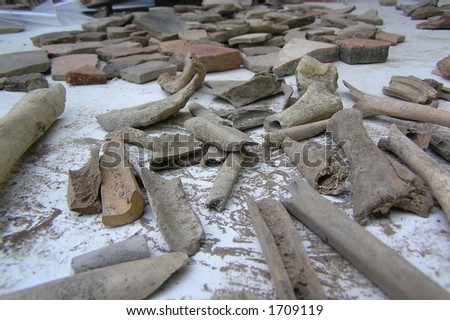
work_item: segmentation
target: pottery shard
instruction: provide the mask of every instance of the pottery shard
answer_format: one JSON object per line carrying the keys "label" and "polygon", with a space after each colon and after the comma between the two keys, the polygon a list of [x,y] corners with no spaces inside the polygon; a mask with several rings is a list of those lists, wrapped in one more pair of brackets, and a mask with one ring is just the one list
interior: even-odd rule
{"label": "pottery shard", "polygon": [[65,76],[67,72],[80,67],[87,65],[96,66],[98,61],[98,58],[96,54],[76,54],[74,55],[69,55],[58,57],[51,59],[51,76],[53,80],[58,81],[65,81]]}
{"label": "pottery shard", "polygon": [[99,149],[96,148],[91,150],[91,154],[89,159],[83,167],[77,170],[69,170],[68,177],[69,177],[67,195],[67,200],[70,210],[83,214],[92,214],[101,212],[101,204],[99,196],[101,181],[101,174],[99,164]]}
{"label": "pottery shard", "polygon": [[205,67],[208,73],[211,72],[224,71],[236,69],[240,68],[243,61],[242,57],[239,51],[234,49],[213,45],[200,44],[196,45],[186,46],[178,49],[169,61],[170,61],[178,65],[179,70],[183,69],[185,57],[190,53],[196,56],[202,63]]}
{"label": "pottery shard", "polygon": [[375,35],[375,40],[378,40],[387,41],[391,43],[391,45],[396,45],[399,43],[404,42],[406,37],[403,35],[393,33],[378,31]]}
{"label": "pottery shard", "polygon": [[82,24],[82,29],[89,32],[105,32],[108,27],[117,26],[121,26],[125,25],[130,22],[133,17],[133,15],[129,14],[131,15],[127,15],[116,17],[112,17],[102,18]]}
{"label": "pottery shard", "polygon": [[150,256],[150,252],[147,243],[147,241],[143,235],[136,235],[124,240],[81,255],[73,258],[71,264],[73,270],[75,274],[87,271],[121,263],[142,259],[149,258]]}
{"label": "pottery shard", "polygon": [[133,23],[138,27],[146,31],[151,35],[156,38],[162,41],[175,39],[178,37],[178,33],[186,29],[186,24],[178,17],[173,13],[163,10],[155,10],[136,17]]}
{"label": "pottery shard", "polygon": [[378,28],[375,26],[364,23],[358,23],[360,24],[350,26],[343,29],[337,34],[336,40],[351,39],[355,38],[366,39],[370,39],[374,38]]}
{"label": "pottery shard", "polygon": [[297,66],[296,71],[297,88],[300,96],[304,93],[311,84],[315,82],[322,83],[327,90],[331,93],[335,93],[338,87],[337,81],[338,79],[338,74],[337,69],[333,64],[323,63],[307,55],[302,57]]}
{"label": "pottery shard", "polygon": [[277,60],[278,53],[270,53],[268,54],[252,56],[244,56],[243,59],[244,59],[243,66],[247,69],[256,73],[263,72],[271,72],[275,63],[276,58]]}
{"label": "pottery shard", "polygon": [[437,64],[438,70],[441,72],[442,76],[448,79],[450,79],[450,56],[448,56],[437,62]]}
{"label": "pottery shard", "polygon": [[25,26],[20,24],[16,23],[6,20],[0,19],[0,34],[15,33],[21,32],[25,30]]}
{"label": "pottery shard", "polygon": [[370,9],[362,14],[355,17],[354,20],[359,21],[370,24],[375,25],[383,25],[384,21],[379,17],[377,9]]}
{"label": "pottery shard", "polygon": [[80,41],[86,42],[87,41],[102,41],[106,39],[107,37],[106,32],[82,32],[84,33],[77,34],[77,39]]}
{"label": "pottery shard", "polygon": [[100,42],[80,42],[76,43],[57,44],[41,46],[43,50],[47,51],[49,57],[54,58],[52,57],[57,57],[72,54],[91,53],[95,53],[97,49],[105,45]]}
{"label": "pottery shard", "polygon": [[158,46],[148,46],[143,48],[141,47],[134,47],[114,46],[110,46],[102,48],[97,49],[96,52],[100,59],[106,61],[117,58],[123,57],[140,54],[150,54],[158,52]]}
{"label": "pottery shard", "polygon": [[152,54],[142,54],[129,56],[125,57],[117,58],[109,60],[103,70],[106,74],[108,79],[111,79],[116,77],[120,77],[121,70],[149,61],[168,61],[170,57],[157,53]]}
{"label": "pottery shard", "polygon": [[359,64],[378,63],[382,63],[386,61],[388,57],[390,42],[377,40],[367,39],[347,39],[345,40],[340,40],[336,42],[340,50],[340,59],[344,62],[348,64]]}
{"label": "pottery shard", "polygon": [[177,70],[177,66],[164,61],[151,61],[140,64],[121,70],[121,78],[127,81],[140,84],[149,82],[158,78],[161,74],[166,73],[171,75],[175,75]]}
{"label": "pottery shard", "polygon": [[242,35],[235,37],[234,37],[228,40],[228,45],[232,46],[243,43],[247,43],[252,44],[264,42],[270,39],[272,34],[268,33],[251,33],[249,34]]}
{"label": "pottery shard", "polygon": [[443,14],[438,17],[434,18],[435,17],[428,19],[429,20],[423,22],[416,25],[416,28],[421,29],[429,29],[433,30],[440,29],[450,29],[450,11],[445,11]]}
{"label": "pottery shard", "polygon": [[32,73],[19,76],[14,76],[6,78],[2,86],[5,91],[25,92],[29,92],[36,89],[45,88],[49,87],[48,83],[43,74],[37,73]]}
{"label": "pottery shard", "polygon": [[285,81],[282,79],[278,78],[272,74],[266,73],[260,73],[255,75],[249,81],[213,81],[207,82],[213,90],[214,94],[228,101],[236,107],[240,107],[269,96],[282,92],[281,84]]}
{"label": "pottery shard", "polygon": [[101,84],[105,84],[107,81],[105,73],[101,71],[95,67],[90,65],[86,65],[79,68],[68,71],[65,76],[65,81],[70,84],[75,85],[84,85]]}
{"label": "pottery shard", "polygon": [[131,223],[137,219],[143,214],[145,207],[145,200],[138,186],[133,173],[127,159],[125,159],[124,144],[122,140],[116,136],[111,141],[107,142],[104,147],[105,153],[100,159],[100,165],[102,177],[101,189],[102,209],[102,220],[105,225],[111,227],[120,226]]}
{"label": "pottery shard", "polygon": [[38,47],[41,47],[45,45],[57,44],[66,43],[72,43],[76,42],[77,39],[76,34],[80,32],[81,31],[64,31],[60,32],[54,32],[43,34],[30,38],[33,44]]}
{"label": "pottery shard", "polygon": [[49,60],[46,52],[42,50],[33,50],[31,51],[17,52],[13,53],[5,54],[0,55],[0,77],[16,76],[31,73],[45,73],[49,70],[50,66],[50,60]]}
{"label": "pottery shard", "polygon": [[325,62],[326,63],[338,60],[339,56],[339,50],[336,45],[301,39],[292,39],[283,47],[279,53],[273,69],[274,74],[278,76],[293,75],[298,62],[305,54],[313,57],[321,62]]}

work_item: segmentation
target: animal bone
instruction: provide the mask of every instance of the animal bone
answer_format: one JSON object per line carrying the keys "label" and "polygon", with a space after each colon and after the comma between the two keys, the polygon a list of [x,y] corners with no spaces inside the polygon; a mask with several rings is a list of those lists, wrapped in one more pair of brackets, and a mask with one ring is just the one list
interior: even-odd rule
{"label": "animal bone", "polygon": [[201,105],[197,103],[193,103],[188,106],[190,113],[194,115],[195,117],[199,117],[204,118],[210,121],[215,122],[221,125],[230,126],[232,126],[232,121],[223,118],[211,111],[205,108]]}
{"label": "animal bone", "polygon": [[328,123],[328,120],[322,120],[320,121],[314,122],[280,130],[274,131],[269,132],[264,134],[264,140],[271,145],[277,148],[281,145],[284,139],[288,137],[296,141],[304,140],[305,139],[310,138],[324,132]]}
{"label": "animal bone", "polygon": [[307,183],[300,178],[296,178],[288,188],[292,196],[291,198],[282,198],[281,202],[293,216],[303,223],[348,260],[365,275],[389,295],[392,299],[450,299],[450,294],[373,235],[362,227],[353,221],[343,212],[322,196]]}

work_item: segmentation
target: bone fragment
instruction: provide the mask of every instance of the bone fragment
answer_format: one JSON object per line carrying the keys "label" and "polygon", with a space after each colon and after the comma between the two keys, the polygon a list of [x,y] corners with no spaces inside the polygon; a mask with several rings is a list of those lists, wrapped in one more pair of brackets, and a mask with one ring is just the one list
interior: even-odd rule
{"label": "bone fragment", "polygon": [[241,172],[244,158],[243,154],[240,152],[230,152],[220,168],[219,169],[217,175],[206,202],[206,208],[213,208],[219,212],[223,211],[226,205],[235,183],[237,180]]}
{"label": "bone fragment", "polygon": [[188,132],[194,135],[194,138],[205,143],[212,145],[224,151],[238,151],[245,146],[257,145],[257,143],[246,134],[234,128],[218,124],[199,117],[195,117],[187,120],[184,124]]}
{"label": "bone fragment", "polygon": [[448,169],[440,163],[432,158],[406,137],[395,125],[391,125],[388,137],[380,141],[380,146],[392,152],[402,159],[413,171],[420,175],[431,189],[437,199],[448,219],[450,222],[450,174]]}
{"label": "bone fragment", "polygon": [[298,233],[289,214],[280,202],[269,199],[265,199],[256,202],[260,214],[270,231],[274,239],[286,270],[287,271],[297,299],[306,300],[325,299],[326,297],[323,289],[315,271],[312,267],[311,262]]}
{"label": "bone fragment", "polygon": [[421,148],[425,150],[429,146],[431,139],[433,135],[437,130],[437,126],[432,124],[416,122],[414,121],[403,120],[387,116],[379,116],[379,118],[391,124],[396,124],[399,129],[411,140]]}
{"label": "bone fragment", "polygon": [[263,98],[277,94],[283,91],[281,86],[285,81],[270,73],[260,72],[262,73],[255,74],[249,81],[209,81],[207,84],[212,87],[214,94],[228,101],[236,107],[241,107]]}
{"label": "bone fragment", "polygon": [[389,96],[395,97],[403,100],[415,103],[424,104],[430,103],[430,102],[438,97],[438,92],[426,82],[418,78],[411,76],[407,77],[403,76],[392,76],[389,86],[383,88],[383,93]]}
{"label": "bone fragment", "polygon": [[77,170],[69,170],[68,176],[68,180],[67,200],[70,210],[82,214],[101,213],[101,202],[99,196],[101,181],[101,173],[99,165],[99,148],[93,148],[91,152],[90,158],[86,164],[81,168]]}
{"label": "bone fragment", "polygon": [[138,146],[146,149],[153,150],[153,146],[155,141],[155,138],[151,136],[144,131],[130,127],[126,126],[113,131],[106,134],[105,137],[106,140],[111,140],[113,136],[118,136],[126,143]]}
{"label": "bone fragment", "polygon": [[157,82],[163,91],[173,94],[179,91],[188,85],[195,75],[198,75],[197,87],[194,89],[197,90],[202,87],[206,74],[206,69],[202,62],[194,55],[190,53],[186,55],[182,74],[174,76],[169,73],[165,73],[161,74],[157,80]]}
{"label": "bone fragment", "polygon": [[330,119],[327,130],[332,132],[332,137],[336,144],[343,144],[343,149],[350,164],[353,189],[352,193],[353,209],[353,214],[356,221],[361,224],[366,224],[371,213],[387,214],[393,205],[426,217],[433,206],[433,202],[430,194],[417,177],[405,167],[396,162],[390,160],[379,150],[365,131],[362,120],[362,113],[355,109],[346,109],[337,113]]}
{"label": "bone fragment", "polygon": [[265,119],[269,116],[274,114],[275,112],[268,107],[262,106],[253,106],[251,105],[246,107],[236,108],[228,112],[221,113],[221,117],[225,117],[232,122],[232,126],[237,129],[241,131],[249,129],[263,125]]}
{"label": "bone fragment", "polygon": [[283,150],[295,165],[302,175],[311,186],[322,194],[339,195],[344,189],[345,183],[349,174],[349,169],[345,162],[341,159],[339,155],[331,153],[331,149],[317,142],[297,142],[287,137],[283,142],[281,146]]}
{"label": "bone fragment", "polygon": [[66,300],[70,299],[77,300],[129,300],[144,299],[148,297],[157,289],[173,274],[187,263],[189,259],[185,253],[175,252],[156,257],[131,261],[84,272],[22,290],[9,294],[1,296],[0,299],[13,300]]}
{"label": "bone fragment", "polygon": [[228,155],[228,153],[216,147],[212,146],[210,146],[207,151],[203,156],[201,161],[201,165],[210,167],[213,166],[217,166],[222,165],[223,161],[224,162]]}
{"label": "bone fragment", "polygon": [[303,223],[348,260],[365,275],[389,295],[392,299],[450,299],[450,294],[373,235],[352,220],[344,213],[323,197],[306,182],[298,177],[288,188],[293,197],[283,198],[281,202],[291,214]]}
{"label": "bone fragment", "polygon": [[72,258],[71,266],[75,274],[95,269],[126,262],[148,258],[150,257],[150,252],[147,243],[147,241],[143,235],[136,235],[124,240]]}
{"label": "bone fragment", "polygon": [[0,120],[0,182],[2,182],[11,168],[24,152],[48,130],[56,119],[63,113],[65,106],[65,87],[57,83],[48,89],[37,89],[23,96]]}
{"label": "bone fragment", "polygon": [[133,107],[110,111],[106,113],[96,116],[97,120],[104,130],[112,131],[125,126],[138,127],[145,127],[157,123],[170,117],[184,107],[189,99],[195,92],[197,90],[200,79],[197,74],[189,83],[186,87],[174,94],[164,99],[140,105]]}
{"label": "bone fragment", "polygon": [[297,298],[294,291],[291,281],[284,265],[283,261],[272,234],[271,234],[270,230],[263,219],[259,211],[257,204],[253,198],[246,198],[246,201],[249,213],[265,258],[270,271],[277,295],[280,300],[294,300]]}
{"label": "bone fragment", "polygon": [[340,98],[324,90],[321,84],[314,83],[309,86],[307,90],[298,101],[288,108],[267,118],[264,123],[264,127],[266,131],[272,131],[291,127],[307,123],[313,122],[330,118],[335,113],[343,108],[343,106]]}
{"label": "bone fragment", "polygon": [[215,122],[221,125],[230,126],[232,126],[232,121],[223,118],[211,111],[205,108],[201,105],[197,103],[193,103],[188,106],[190,113],[194,115],[195,117],[199,117],[204,118],[210,121]]}
{"label": "bone fragment", "polygon": [[296,141],[299,141],[310,138],[324,132],[328,124],[328,120],[322,120],[320,121],[314,122],[284,129],[265,133],[264,136],[265,141],[271,145],[278,148],[282,143],[284,139],[288,137]]}
{"label": "bone fragment", "polygon": [[178,252],[184,252],[190,256],[194,255],[198,250],[201,242],[205,235],[199,218],[190,205],[185,193],[180,179],[176,178],[169,180],[162,178],[156,174],[145,168],[140,168],[138,173],[147,191],[151,207],[157,221],[160,230],[171,251]]}
{"label": "bone fragment", "polygon": [[319,61],[308,55],[304,55],[300,60],[297,66],[295,75],[296,75],[297,86],[300,97],[305,93],[307,89],[312,83],[317,82],[323,84],[325,89],[334,95],[338,87],[337,81],[338,79],[338,75],[337,68],[330,63],[323,63]]}
{"label": "bone fragment", "polygon": [[139,218],[144,213],[145,205],[145,200],[138,186],[133,173],[127,159],[125,159],[124,144],[122,140],[118,137],[114,137],[111,141],[107,142],[104,147],[104,154],[100,159],[100,164],[102,176],[101,192],[102,206],[102,220],[105,225],[111,227],[120,226],[131,223]]}
{"label": "bone fragment", "polygon": [[440,130],[435,130],[432,135],[431,140],[430,149],[438,154],[449,162],[450,162],[450,132],[444,132]]}
{"label": "bone fragment", "polygon": [[450,127],[450,112],[430,107],[423,105],[389,98],[379,97],[367,94],[366,94],[352,86],[348,83],[344,81],[345,86],[349,88],[351,97],[356,101],[354,107],[362,112],[364,117],[369,117],[379,115],[386,115],[404,119],[413,120],[428,123],[438,124],[443,126]]}

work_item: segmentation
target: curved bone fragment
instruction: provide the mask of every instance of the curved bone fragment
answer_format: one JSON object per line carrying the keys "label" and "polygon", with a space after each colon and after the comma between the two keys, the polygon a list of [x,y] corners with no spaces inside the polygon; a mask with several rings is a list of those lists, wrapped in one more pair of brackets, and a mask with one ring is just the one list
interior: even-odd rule
{"label": "curved bone fragment", "polygon": [[424,81],[416,77],[412,76],[393,76],[388,87],[383,87],[383,92],[387,95],[393,96],[401,99],[406,101],[423,104],[429,103],[438,97],[438,92],[431,85]]}
{"label": "curved bone fragment", "polygon": [[4,180],[7,174],[14,164],[30,146],[42,136],[51,126],[58,117],[64,112],[66,92],[64,86],[57,84],[47,88],[33,90],[22,97],[0,120],[0,182]]}
{"label": "curved bone fragment", "polygon": [[118,137],[114,137],[111,141],[107,142],[104,147],[104,154],[100,159],[100,164],[102,179],[101,187],[102,213],[102,222],[107,226],[113,227],[120,226],[131,223],[141,217],[144,212],[145,206],[145,200],[140,190],[128,161],[125,157],[124,142]]}
{"label": "curved bone fragment", "polygon": [[393,205],[426,217],[433,206],[433,202],[430,194],[417,177],[405,167],[396,162],[389,159],[380,151],[365,131],[362,120],[362,113],[355,109],[344,109],[333,116],[329,121],[327,130],[332,132],[332,137],[336,144],[343,144],[344,151],[350,164],[353,188],[352,194],[353,208],[353,214],[356,221],[361,224],[366,224],[371,213],[387,214]]}
{"label": "curved bone fragment", "polygon": [[388,137],[380,141],[380,146],[394,153],[399,157],[415,172],[420,175],[431,189],[438,201],[450,222],[450,174],[447,168],[437,161],[432,158],[411,141],[398,129],[396,125],[391,125]]}
{"label": "curved bone fragment", "polygon": [[261,99],[267,97],[283,92],[283,88],[281,86],[284,82],[284,80],[270,73],[262,72],[255,74],[249,81],[210,81],[207,83],[213,90],[214,94],[228,101],[236,107],[240,107]]}
{"label": "curved bone fragment", "polygon": [[153,146],[155,142],[155,137],[151,136],[144,131],[134,128],[127,126],[110,132],[105,135],[105,140],[111,140],[115,136],[119,136],[126,143],[150,150],[153,150]]}
{"label": "curved bone fragment", "polygon": [[201,105],[198,103],[193,103],[188,106],[190,113],[194,115],[195,117],[199,117],[204,118],[210,121],[215,122],[221,125],[230,126],[232,126],[232,121],[223,118],[211,111],[205,108]]}
{"label": "curved bone fragment", "polygon": [[201,88],[203,84],[207,71],[203,63],[195,56],[190,53],[186,55],[182,74],[173,76],[169,73],[163,73],[158,77],[157,82],[163,91],[173,94],[179,91],[187,85],[193,79],[195,75],[198,75],[199,79],[197,83],[197,87],[196,90]]}
{"label": "curved bone fragment", "polygon": [[89,159],[83,167],[77,170],[69,170],[68,177],[69,177],[68,181],[67,200],[70,210],[82,214],[101,213],[101,202],[99,197],[99,193],[102,179],[99,164],[99,148],[93,148]]}
{"label": "curved bone fragment", "polygon": [[[297,229],[293,225],[292,219],[289,214],[280,202],[269,199],[265,199],[255,202],[260,215],[267,226],[274,239],[277,249],[285,269],[287,272],[292,286],[297,299],[304,300],[326,299],[326,296],[316,273],[312,267],[311,262],[298,233]],[[263,249],[264,254],[273,254]],[[249,205],[249,209],[254,206],[254,203]],[[253,216],[257,212],[252,212]]]}
{"label": "curved bone fragment", "polygon": [[138,171],[145,188],[146,188],[152,210],[156,217],[159,228],[165,240],[170,247],[171,251],[178,252],[184,252],[190,256],[194,255],[198,251],[201,241],[205,236],[201,222],[199,218],[190,205],[183,189],[182,183],[179,178],[168,180],[160,177],[146,168],[143,168]]}
{"label": "curved bone fragment", "polygon": [[349,174],[349,170],[346,164],[338,154],[332,154],[332,150],[321,144],[316,142],[297,142],[287,137],[282,143],[281,147],[286,154],[295,165],[302,175],[311,186],[322,194],[339,195],[344,189],[345,183]]}
{"label": "curved bone fragment", "polygon": [[306,182],[299,178],[297,178],[288,188],[293,197],[283,198],[281,202],[293,216],[303,223],[348,260],[365,275],[389,295],[392,299],[450,299],[450,294],[430,279],[393,250],[369,232],[349,218],[345,213],[340,210],[316,191]]}
{"label": "curved bone fragment", "polygon": [[253,198],[246,198],[246,201],[249,213],[266,261],[270,271],[277,295],[280,300],[294,300],[297,298],[294,292],[294,289],[287,271],[284,265],[283,261],[272,234],[261,215],[257,204]]}
{"label": "curved bone fragment", "polygon": [[378,115],[386,115],[404,119],[436,124],[448,127],[450,127],[450,112],[419,104],[389,98],[373,96],[365,93],[357,89],[344,81],[344,85],[349,89],[351,97],[356,101],[354,107],[362,112],[364,117],[370,117]]}
{"label": "curved bone fragment", "polygon": [[322,83],[327,90],[334,95],[338,87],[338,75],[337,68],[333,64],[329,63],[323,63],[312,57],[308,55],[304,55],[300,60],[297,66],[295,75],[296,75],[297,86],[300,97],[305,93],[307,89],[312,83],[317,82]]}
{"label": "curved bone fragment", "polygon": [[215,209],[219,212],[223,211],[227,203],[229,197],[233,189],[234,185],[238,178],[242,170],[242,166],[244,158],[243,154],[240,152],[230,152],[220,168],[219,169],[215,180],[213,186],[210,191],[208,198],[206,202],[206,207]]}
{"label": "curved bone fragment", "polygon": [[180,252],[173,252],[161,256],[127,262],[83,272],[67,277],[1,296],[0,299],[11,300],[65,300],[69,299],[80,300],[129,300],[144,299],[148,297],[162,285],[169,277],[186,264],[189,260],[188,256],[184,253]]}
{"label": "curved bone fragment", "polygon": [[238,151],[245,146],[257,145],[257,143],[246,134],[234,128],[218,124],[199,117],[195,117],[185,121],[184,126],[186,127],[187,131],[194,135],[194,138],[205,143],[212,145],[224,151]]}
{"label": "curved bone fragment", "polygon": [[172,95],[164,99],[140,105],[133,107],[110,111],[106,113],[96,116],[97,120],[104,130],[112,131],[125,126],[137,127],[145,127],[157,123],[170,117],[184,107],[189,99],[195,92],[197,90],[200,79],[197,74],[183,89]]}
{"label": "curved bone fragment", "polygon": [[264,123],[264,127],[266,131],[272,131],[291,127],[307,123],[313,122],[330,118],[335,113],[343,108],[343,106],[340,98],[330,93],[324,89],[323,84],[313,83],[308,88],[301,98],[298,101],[288,108],[267,118]]}
{"label": "curved bone fragment", "polygon": [[290,138],[296,141],[300,141],[317,135],[325,131],[329,120],[322,120],[320,121],[314,122],[280,130],[274,131],[269,132],[264,134],[264,140],[271,145],[278,148],[281,145],[285,138]]}

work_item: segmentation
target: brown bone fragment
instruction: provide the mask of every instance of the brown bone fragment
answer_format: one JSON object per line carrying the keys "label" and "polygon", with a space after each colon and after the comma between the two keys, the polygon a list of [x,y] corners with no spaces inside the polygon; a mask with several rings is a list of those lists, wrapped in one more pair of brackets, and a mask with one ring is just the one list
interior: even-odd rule
{"label": "brown bone fragment", "polygon": [[157,80],[157,82],[163,91],[173,94],[179,91],[185,87],[192,80],[197,73],[199,79],[196,90],[201,88],[203,84],[206,73],[206,69],[202,62],[193,54],[189,53],[185,58],[185,62],[182,74],[174,76],[168,73],[161,74]]}
{"label": "brown bone fragment", "polygon": [[343,191],[349,172],[347,165],[338,158],[340,156],[331,154],[331,150],[329,150],[322,144],[315,142],[297,142],[287,137],[283,142],[281,146],[283,150],[295,165],[302,175],[311,186],[323,194],[338,195]]}
{"label": "brown bone fragment", "polygon": [[362,113],[355,109],[346,109],[337,113],[330,119],[327,130],[332,132],[332,137],[336,144],[343,144],[344,151],[350,164],[353,188],[352,200],[353,204],[353,214],[356,221],[361,224],[366,224],[371,213],[387,214],[393,205],[426,217],[433,204],[431,196],[413,173],[399,163],[391,161],[379,150],[365,131],[362,120]]}
{"label": "brown bone fragment", "polygon": [[329,120],[322,120],[320,121],[314,122],[280,130],[274,131],[269,132],[264,134],[264,138],[266,142],[275,147],[279,147],[284,139],[288,137],[296,141],[298,141],[313,137],[325,131]]}
{"label": "brown bone fragment", "polygon": [[79,300],[128,300],[145,299],[155,291],[173,274],[187,263],[189,259],[185,253],[177,252],[165,254],[161,256],[127,262],[83,272],[78,274],[39,285],[6,295],[0,296],[0,299],[15,300],[66,300],[70,299]]}
{"label": "brown bone fragment", "polygon": [[357,268],[383,290],[393,299],[450,299],[450,294],[373,235],[355,222],[301,179],[297,178],[289,187],[292,198],[283,198],[281,202],[286,207],[288,211],[346,258]]}
{"label": "brown bone fragment", "polygon": [[133,107],[109,111],[109,112],[96,116],[97,120],[104,130],[112,131],[125,126],[138,127],[145,127],[157,123],[170,117],[184,107],[189,99],[197,90],[200,79],[197,74],[189,83],[186,87],[174,94],[164,99],[147,103]]}
{"label": "brown bone fragment", "polygon": [[344,85],[349,88],[351,97],[356,101],[354,107],[362,112],[364,117],[369,117],[379,115],[387,115],[399,118],[437,124],[448,127],[450,127],[450,112],[418,104],[389,98],[379,97],[367,94],[357,89],[344,81]]}
{"label": "brown bone fragment", "polygon": [[223,211],[227,203],[229,197],[232,191],[233,187],[239,176],[242,170],[242,166],[244,158],[243,154],[240,152],[230,152],[227,157],[218,171],[217,176],[211,189],[208,198],[206,202],[206,207],[211,208],[215,208],[219,212]]}
{"label": "brown bone fragment", "polygon": [[145,205],[145,200],[138,186],[133,173],[127,159],[125,159],[124,144],[122,140],[118,137],[114,137],[113,139],[105,144],[104,150],[105,154],[100,159],[100,164],[102,176],[101,192],[102,204],[102,220],[105,225],[111,227],[120,226],[131,223],[137,219],[144,213]]}
{"label": "brown bone fragment", "polygon": [[260,214],[257,204],[253,198],[246,198],[247,206],[260,244],[274,283],[277,295],[280,300],[294,300],[297,298],[294,292],[294,289],[274,239],[268,227]]}
{"label": "brown bone fragment", "polygon": [[383,93],[387,95],[395,97],[406,101],[423,104],[429,103],[438,97],[438,92],[426,82],[418,78],[411,76],[407,77],[403,76],[392,76],[389,86],[383,88]]}
{"label": "brown bone fragment", "polygon": [[315,271],[312,267],[309,257],[304,247],[297,230],[293,224],[292,219],[289,214],[280,202],[269,199],[264,199],[256,202],[260,214],[273,236],[275,243],[291,282],[295,294],[297,298],[302,300],[325,299],[326,297],[323,289]]}
{"label": "brown bone fragment", "polygon": [[430,149],[438,154],[445,159],[450,162],[450,136],[449,132],[443,132],[440,130],[435,130],[431,138]]}
{"label": "brown bone fragment", "polygon": [[99,149],[97,148],[92,149],[90,158],[84,166],[78,170],[69,170],[69,177],[67,195],[67,200],[70,210],[83,214],[97,213],[101,212],[101,202],[99,198],[99,193],[101,182],[101,173],[99,165]]}
{"label": "brown bone fragment", "polygon": [[394,153],[399,157],[415,172],[420,175],[431,189],[437,199],[448,219],[450,220],[450,175],[448,169],[437,161],[432,158],[406,137],[395,125],[391,125],[389,135],[387,138],[380,141],[380,146]]}

